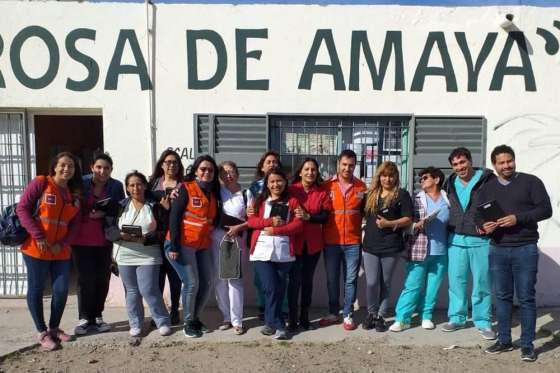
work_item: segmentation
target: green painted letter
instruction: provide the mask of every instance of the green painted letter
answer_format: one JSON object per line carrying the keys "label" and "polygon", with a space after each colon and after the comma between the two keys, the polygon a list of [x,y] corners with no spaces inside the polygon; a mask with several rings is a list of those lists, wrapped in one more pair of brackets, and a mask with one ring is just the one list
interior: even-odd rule
{"label": "green painted letter", "polygon": [[378,73],[368,40],[367,31],[353,31],[351,42],[351,59],[349,83],[349,90],[355,91],[359,91],[360,50],[363,50],[364,56],[369,69],[374,90],[382,90],[383,83],[390,57],[393,49],[395,53],[395,83],[394,87],[395,91],[404,91],[405,87],[402,46],[402,33],[399,31],[387,31],[384,46],[382,53]]}
{"label": "green painted letter", "polygon": [[[187,55],[188,77],[188,88],[195,90],[203,90],[215,88],[224,78],[227,68],[227,55],[225,43],[219,34],[212,30],[187,30],[186,34],[187,42]],[[199,40],[205,40],[211,43],[215,48],[217,55],[217,64],[216,71],[213,76],[205,80],[200,80],[198,76],[197,42]]]}
{"label": "green painted letter", "polygon": [[65,44],[68,55],[73,59],[81,64],[87,69],[88,73],[87,77],[81,81],[76,81],[70,78],[67,79],[66,88],[73,91],[88,91],[95,87],[99,78],[99,66],[95,60],[89,56],[82,53],[76,48],[76,42],[80,39],[86,39],[95,41],[96,35],[96,30],[81,28],[72,31],[67,35]]}
{"label": "green painted letter", "polygon": [[[334,90],[345,90],[345,85],[343,73],[337,53],[331,29],[321,29],[316,32],[311,49],[309,53],[300,79],[298,89],[303,89],[310,90],[313,77],[314,74],[325,74],[333,76],[334,86]],[[331,63],[330,65],[317,65],[316,62],[319,51],[324,40]]]}
{"label": "green painted letter", "polygon": [[247,59],[252,58],[260,60],[262,54],[262,50],[253,50],[249,52],[247,50],[247,38],[259,38],[268,39],[268,29],[236,29],[236,58],[237,80],[237,90],[269,90],[269,79],[253,80],[247,80]]}
{"label": "green painted letter", "polygon": [[[30,89],[42,89],[49,85],[55,78],[58,72],[60,59],[58,46],[54,37],[47,29],[39,26],[28,26],[20,31],[14,38],[10,50],[10,59],[13,71],[15,76],[20,83]],[[31,37],[36,37],[42,40],[47,47],[49,54],[49,63],[47,71],[40,78],[32,78],[24,71],[21,59],[21,50],[25,42]]]}
{"label": "green painted letter", "polygon": [[[116,90],[118,86],[118,79],[121,74],[129,74],[138,75],[140,82],[141,90],[149,90],[152,86],[148,73],[146,63],[143,56],[134,30],[130,29],[120,30],[117,42],[108,70],[105,82],[105,90]],[[121,61],[125,46],[128,40],[136,65],[121,65]]]}
{"label": "green painted letter", "polygon": [[473,68],[473,61],[464,32],[456,32],[455,36],[467,65],[468,79],[468,91],[473,92],[477,91],[478,76],[484,63],[489,55],[495,42],[497,37],[497,33],[488,33],[488,34],[480,51]]}
{"label": "green painted letter", "polygon": [[[503,50],[497,63],[489,89],[492,91],[499,91],[502,89],[503,81],[505,75],[520,75],[524,77],[526,91],[536,91],[536,85],[531,62],[527,50],[527,46],[523,32],[517,31],[509,33]],[[519,50],[522,66],[508,66],[507,64],[514,42],[515,42]]]}
{"label": "green painted letter", "polygon": [[[457,84],[451,59],[447,49],[444,33],[442,32],[429,32],[424,49],[416,70],[411,87],[411,91],[422,91],[424,85],[425,77],[429,75],[436,76],[443,76],[446,81],[446,90],[449,92],[457,92]],[[428,67],[429,59],[434,46],[436,44],[441,56],[443,67]]]}

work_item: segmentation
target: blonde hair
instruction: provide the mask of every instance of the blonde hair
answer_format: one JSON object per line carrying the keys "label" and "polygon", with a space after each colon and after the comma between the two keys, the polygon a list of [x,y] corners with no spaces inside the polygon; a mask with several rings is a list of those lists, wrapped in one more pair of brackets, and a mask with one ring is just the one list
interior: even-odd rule
{"label": "blonde hair", "polygon": [[383,188],[380,181],[380,176],[392,176],[394,180],[394,185],[392,189],[383,201],[383,205],[382,208],[386,208],[392,205],[397,200],[400,183],[399,171],[397,165],[391,161],[384,161],[377,169],[374,177],[373,178],[369,189],[365,208],[366,214],[371,215],[376,214],[380,206],[377,206],[378,201],[383,191]]}

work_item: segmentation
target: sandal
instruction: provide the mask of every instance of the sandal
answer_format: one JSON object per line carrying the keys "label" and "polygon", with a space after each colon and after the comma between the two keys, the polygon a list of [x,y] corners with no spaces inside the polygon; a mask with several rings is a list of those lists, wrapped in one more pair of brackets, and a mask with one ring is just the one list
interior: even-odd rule
{"label": "sandal", "polygon": [[234,329],[234,333],[237,335],[243,335],[246,331],[244,327],[242,326],[234,326],[233,329]]}
{"label": "sandal", "polygon": [[222,331],[228,330],[232,328],[232,324],[226,320],[219,325],[218,329]]}

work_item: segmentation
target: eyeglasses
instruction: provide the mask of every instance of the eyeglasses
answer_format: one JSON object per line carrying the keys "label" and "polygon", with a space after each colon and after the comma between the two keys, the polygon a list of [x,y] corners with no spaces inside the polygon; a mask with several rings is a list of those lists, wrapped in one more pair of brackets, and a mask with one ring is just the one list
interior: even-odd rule
{"label": "eyeglasses", "polygon": [[432,177],[430,176],[432,175],[424,175],[420,178],[420,182],[423,182]]}
{"label": "eyeglasses", "polygon": [[199,167],[198,170],[203,173],[207,173],[206,172],[210,173],[214,173],[214,169],[211,167]]}
{"label": "eyeglasses", "polygon": [[168,166],[175,165],[179,164],[178,163],[178,161],[175,161],[171,160],[169,161],[165,161],[162,163]]}

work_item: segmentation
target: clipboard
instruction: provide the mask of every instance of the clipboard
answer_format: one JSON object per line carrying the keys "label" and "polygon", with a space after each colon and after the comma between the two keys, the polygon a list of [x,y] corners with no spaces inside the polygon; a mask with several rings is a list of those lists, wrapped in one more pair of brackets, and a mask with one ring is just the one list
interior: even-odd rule
{"label": "clipboard", "polygon": [[492,200],[481,204],[476,208],[481,215],[485,223],[486,222],[494,222],[503,217],[507,215],[505,213],[499,204],[496,200]]}

